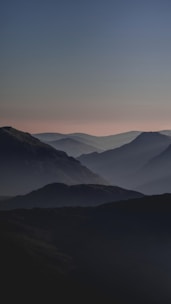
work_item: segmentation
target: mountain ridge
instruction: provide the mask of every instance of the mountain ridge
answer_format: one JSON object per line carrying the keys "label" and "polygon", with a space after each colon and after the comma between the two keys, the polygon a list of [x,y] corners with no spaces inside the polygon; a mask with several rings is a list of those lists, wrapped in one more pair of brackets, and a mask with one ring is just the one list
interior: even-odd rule
{"label": "mountain ridge", "polygon": [[84,153],[88,154],[97,150],[97,151],[101,151],[102,150],[98,149],[95,147],[86,143],[82,142],[77,139],[73,137],[74,138],[67,137],[66,137],[56,140],[46,142],[53,147],[58,150],[64,151],[66,153],[70,156],[77,157]]}
{"label": "mountain ridge", "polygon": [[131,142],[122,146],[118,148],[99,153],[79,156],[78,159],[83,164],[93,171],[107,179],[112,183],[121,187],[135,189],[136,184],[139,181],[134,178],[135,173],[139,170],[152,158],[163,152],[171,143],[171,137],[161,134],[157,132],[143,132]]}
{"label": "mountain ridge", "polygon": [[30,193],[23,196],[17,196],[13,198],[3,201],[2,199],[0,202],[0,210],[16,209],[23,208],[29,209],[32,208],[47,208],[66,207],[68,206],[73,207],[78,206],[82,207],[95,206],[113,201],[126,200],[136,198],[143,197],[143,194],[130,190],[119,188],[121,187],[90,184],[71,185],[67,185],[62,183],[54,183],[45,186],[39,189],[35,190]]}
{"label": "mountain ridge", "polygon": [[70,184],[91,183],[107,183],[103,179],[99,177],[84,166],[81,165],[79,161],[69,156],[63,151],[58,151],[47,144],[43,143],[29,134],[10,127],[3,128],[0,128],[0,140],[1,144],[0,155],[0,164],[1,168],[0,175],[1,180],[0,189],[1,195],[13,195],[26,193],[52,182],[62,182]]}
{"label": "mountain ridge", "polygon": [[112,135],[100,136],[91,135],[84,133],[71,133],[67,134],[53,133],[47,133],[33,134],[33,135],[41,140],[46,142],[47,141],[56,140],[68,137],[73,138],[86,144],[94,146],[97,149],[94,151],[102,150],[106,150],[114,148],[131,141],[133,139],[142,132],[139,131],[130,131],[126,132]]}

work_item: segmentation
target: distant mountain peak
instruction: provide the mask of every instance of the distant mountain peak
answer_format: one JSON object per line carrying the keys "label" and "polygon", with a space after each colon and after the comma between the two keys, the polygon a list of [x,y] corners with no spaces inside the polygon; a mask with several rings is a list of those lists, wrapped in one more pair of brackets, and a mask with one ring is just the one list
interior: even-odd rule
{"label": "distant mountain peak", "polygon": [[[2,137],[1,139],[2,143],[7,145],[9,140],[13,140],[13,142],[15,141],[17,143],[26,143],[32,145],[38,145],[40,146],[45,145],[38,139],[30,135],[29,133],[21,131],[9,126],[10,127],[6,126],[8,127],[1,127],[0,130],[0,134]],[[3,142],[3,138],[4,140],[6,142]]]}
{"label": "distant mountain peak", "polygon": [[142,132],[141,134],[136,137],[133,141],[134,142],[148,141],[155,140],[155,141],[162,140],[166,140],[170,141],[170,138],[166,135],[162,134],[158,132]]}
{"label": "distant mountain peak", "polygon": [[162,137],[166,135],[163,135],[158,132],[154,131],[150,131],[149,133],[149,131],[145,132],[146,131],[143,132],[137,136],[137,138],[150,137]]}

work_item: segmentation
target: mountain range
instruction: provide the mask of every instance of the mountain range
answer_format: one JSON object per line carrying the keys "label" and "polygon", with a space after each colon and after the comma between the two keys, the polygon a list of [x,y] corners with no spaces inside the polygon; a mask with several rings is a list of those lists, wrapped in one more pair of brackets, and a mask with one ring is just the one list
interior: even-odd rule
{"label": "mountain range", "polygon": [[101,178],[82,165],[76,160],[65,153],[57,150],[33,137],[29,133],[25,133],[10,127],[4,127],[0,129],[0,141],[1,145],[0,154],[0,177],[1,181],[0,186],[0,192],[1,196],[6,196],[26,193],[50,183],[57,182],[72,184],[88,183],[89,184],[103,184],[106,182]]}
{"label": "mountain range", "polygon": [[[171,192],[171,138],[169,130],[158,132],[143,132],[137,135],[136,131],[110,136],[99,137],[78,133],[70,134],[71,138],[66,135],[55,133],[45,133],[36,135],[47,143],[43,142],[29,134],[15,129],[11,127],[4,127],[0,129],[0,141],[1,145],[0,154],[0,164],[1,168],[0,175],[1,179],[0,190],[0,196],[14,196],[18,194],[25,194],[51,183],[78,184],[109,184],[123,188],[130,189],[147,194],[157,194]],[[109,145],[116,145],[124,140],[130,141],[130,142],[117,148],[101,152],[87,153],[95,149],[99,151],[101,145],[102,150]],[[78,155],[84,151],[84,154],[74,159],[61,150],[63,149],[71,154]],[[135,138],[131,141],[131,137]]]}
{"label": "mountain range", "polygon": [[[155,304],[171,304],[171,291],[170,287],[171,275],[170,259],[171,251],[171,194],[157,195],[142,195],[156,193],[171,192],[171,138],[169,131],[131,133],[108,137],[96,137],[78,133],[73,135],[51,134],[42,134],[40,140],[29,134],[10,127],[2,127],[0,131],[0,179],[0,243],[1,247],[0,276],[2,284],[1,297],[5,296],[5,301],[11,303],[11,295],[14,302],[24,301],[51,302],[67,303],[71,301],[75,303],[99,303],[142,304],[146,303]],[[67,149],[68,154],[84,154],[75,159],[59,149]],[[93,153],[85,154],[93,148],[97,149]]]}
{"label": "mountain range", "polygon": [[98,152],[103,151],[93,146],[80,141],[78,139],[67,137],[61,139],[48,142],[47,143],[51,146],[58,150],[64,151],[65,152],[70,156],[77,157],[84,153],[88,154],[97,150]]}
{"label": "mountain range", "polygon": [[129,199],[138,198],[143,196],[142,194],[134,191],[122,189],[122,188],[112,186],[96,185],[84,185],[73,185],[71,186],[63,184],[56,183],[54,184],[47,185],[40,189],[34,191],[28,194],[21,196],[17,196],[10,199],[0,200],[0,210],[19,209],[24,208],[28,209],[35,208],[51,208],[71,206],[95,206],[113,201],[127,200]]}
{"label": "mountain range", "polygon": [[[49,144],[58,149],[60,144],[60,149],[68,153],[68,154],[73,156],[80,155],[80,152],[83,151],[81,154],[84,154],[94,152],[98,152],[107,150],[121,146],[131,141],[137,137],[141,132],[139,131],[131,131],[129,132],[128,132],[117,134],[106,136],[95,136],[87,134],[81,133],[62,134],[58,133],[47,133],[33,134],[34,136],[44,142]],[[77,142],[77,146],[73,144],[73,141],[71,141],[71,139],[75,141]],[[80,151],[78,149],[78,144],[79,142]],[[67,140],[67,142],[62,140]],[[70,139],[70,144],[69,145],[69,141]]]}
{"label": "mountain range", "polygon": [[[148,185],[143,184],[146,182],[151,182],[162,177],[163,178],[167,177],[170,171],[171,155],[169,152],[171,143],[171,137],[161,134],[157,132],[144,132],[137,136],[132,142],[118,148],[107,151],[100,153],[95,152],[87,155],[83,155],[78,158],[81,162],[83,164],[93,171],[102,176],[108,180],[113,184],[126,188],[135,189],[139,191],[144,191],[144,193],[148,192]],[[159,185],[154,189],[149,193],[159,193],[163,192]],[[167,190],[171,191],[171,185]],[[162,157],[162,161],[160,160]],[[160,167],[161,161],[162,163]]]}

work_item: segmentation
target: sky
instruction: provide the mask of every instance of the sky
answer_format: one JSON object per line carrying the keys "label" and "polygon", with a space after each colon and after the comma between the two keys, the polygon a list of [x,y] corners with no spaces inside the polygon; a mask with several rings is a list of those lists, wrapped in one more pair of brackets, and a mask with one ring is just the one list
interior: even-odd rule
{"label": "sky", "polygon": [[63,133],[82,132],[100,135],[114,134],[130,130],[150,130],[171,129],[171,0],[165,0],[97,0],[64,0],[32,1],[2,0],[0,12],[0,39],[1,43],[0,58],[0,126],[10,126],[33,133],[42,132],[59,132]]}

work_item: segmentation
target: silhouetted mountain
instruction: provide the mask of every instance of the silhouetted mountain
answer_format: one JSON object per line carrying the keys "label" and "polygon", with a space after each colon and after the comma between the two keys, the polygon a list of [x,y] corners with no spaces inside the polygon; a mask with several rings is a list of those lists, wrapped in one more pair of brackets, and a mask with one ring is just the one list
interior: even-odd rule
{"label": "silhouetted mountain", "polygon": [[63,184],[56,183],[48,185],[40,189],[23,196],[18,196],[7,201],[0,201],[0,210],[16,209],[21,208],[37,208],[35,207],[44,208],[51,208],[69,206],[94,206],[99,205],[103,203],[107,203],[111,201],[128,200],[128,199],[141,197],[144,196],[140,193],[112,186],[96,185],[76,185],[70,186]]}
{"label": "silhouetted mountain", "polygon": [[169,145],[169,147],[161,153],[155,157],[151,159],[150,160],[138,173],[137,171],[136,179],[138,176],[139,186],[136,187],[140,189],[141,189],[146,193],[152,194],[155,193],[171,193],[171,145]]}
{"label": "silhouetted mountain", "polygon": [[[117,134],[106,136],[95,136],[87,134],[81,133],[62,134],[56,133],[46,133],[34,134],[34,136],[42,141],[47,142],[54,141],[66,138],[71,138],[83,143],[94,147],[94,151],[96,152],[100,150],[103,151],[111,149],[122,146],[122,145],[130,142],[138,136],[141,132],[139,131],[132,131],[128,132]],[[83,153],[87,153],[86,151]]]}
{"label": "silhouetted mountain", "polygon": [[[66,152],[69,156],[77,157],[84,153],[87,154],[96,151],[97,149],[97,148],[94,147],[79,141],[73,138],[66,137],[66,138],[61,139],[53,141],[50,141],[47,143],[56,149],[59,150]],[[98,151],[100,151],[100,149],[99,148]]]}
{"label": "silhouetted mountain", "polygon": [[119,186],[127,188],[134,188],[139,181],[134,176],[136,172],[146,164],[149,160],[165,150],[169,146],[171,142],[171,138],[156,132],[143,132],[135,139],[130,143],[123,146],[119,148],[101,153],[94,153],[87,155],[83,155],[78,158],[81,162],[81,163],[85,165],[90,169],[97,173],[106,178],[112,183]]}
{"label": "silhouetted mountain", "polygon": [[170,267],[171,245],[171,194],[162,196],[146,197],[129,201],[117,202],[94,208],[70,208],[19,210],[4,212],[0,211],[0,221],[1,225],[0,234],[1,254],[0,265],[2,282],[1,295],[5,290],[5,300],[11,293],[14,300],[25,297],[31,301],[37,296],[39,301],[65,303],[71,302],[78,303],[90,303],[151,304],[171,304],[171,291],[170,287],[171,275]]}
{"label": "silhouetted mountain", "polygon": [[61,182],[69,184],[92,183],[99,183],[103,184],[105,182],[100,178],[81,165],[78,161],[71,157],[68,157],[66,153],[56,150],[48,145],[41,142],[37,139],[31,136],[30,134],[19,131],[10,127],[0,128],[0,141],[1,145],[0,154],[0,177],[1,181],[0,186],[0,191],[1,195],[12,195],[25,193],[50,183],[57,182]]}

